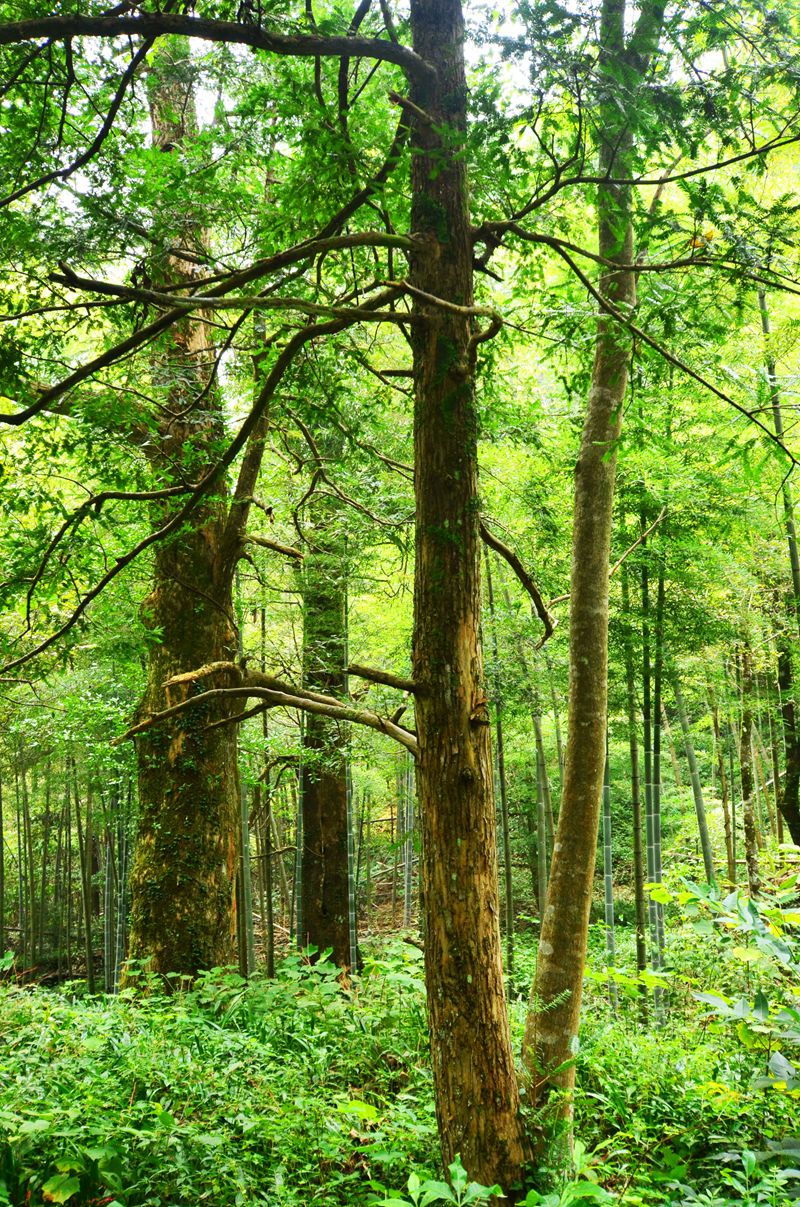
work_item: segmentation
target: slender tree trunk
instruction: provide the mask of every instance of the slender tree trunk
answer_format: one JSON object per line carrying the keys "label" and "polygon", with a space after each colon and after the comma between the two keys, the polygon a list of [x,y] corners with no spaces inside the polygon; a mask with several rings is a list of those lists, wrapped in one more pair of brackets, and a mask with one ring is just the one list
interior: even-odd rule
{"label": "slender tree trunk", "polygon": [[[781,679],[780,658],[785,650],[783,672],[785,684],[781,684],[783,701],[784,735],[786,747],[786,774],[780,806],[794,845],[800,845],[800,736],[795,720],[795,701],[791,694],[793,679],[788,643],[782,640],[779,647],[779,684]],[[764,290],[759,288],[758,297],[765,351],[765,361],[776,436],[781,441],[784,437],[781,391],[771,339],[770,317]],[[792,593],[792,609],[800,632],[800,551],[798,547],[792,492],[789,478],[785,477],[782,484],[783,510],[791,573]]]}
{"label": "slender tree trunk", "polygon": [[770,755],[773,779],[777,832],[779,846],[784,843],[782,804],[782,794],[780,764],[780,756],[777,732],[771,702],[770,694],[768,694],[767,709],[767,715]]}
{"label": "slender tree trunk", "polygon": [[[620,431],[630,348],[627,332],[603,313],[599,313],[592,380],[576,472],[571,579],[569,721],[563,788],[532,999],[525,1035],[525,1058],[535,1074],[534,1098],[539,1101],[545,1088],[554,1085],[566,1090],[559,1109],[570,1116],[574,1069],[605,757],[607,689],[609,560],[617,441]],[[600,115],[600,176],[628,178],[632,148],[631,127],[624,104],[619,104],[621,74],[634,92],[647,66],[664,15],[661,4],[643,4],[634,30],[626,44],[624,0],[603,0],[600,27],[599,74],[607,91]],[[624,184],[605,183],[598,188],[599,251],[604,260],[629,265],[633,259],[630,188]],[[600,281],[600,294],[611,305],[627,312],[635,303],[635,275],[630,269],[604,269]]]}
{"label": "slender tree trunk", "polygon": [[87,987],[90,993],[94,993],[94,966],[91,899],[91,836],[92,832],[90,799],[87,794],[85,821],[83,827],[81,820],[81,809],[76,775],[74,785],[74,800],[80,863],[80,881],[83,916]]}
{"label": "slender tree trunk", "polygon": [[501,809],[501,818],[505,899],[506,957],[508,973],[513,970],[514,932],[513,881],[511,859],[511,849],[503,732],[503,707],[499,657],[499,648],[490,560],[488,548],[484,545],[484,551],[492,640],[492,651],[494,664],[493,689],[495,712],[496,757]]}
{"label": "slender tree trunk", "polygon": [[559,700],[556,688],[554,670],[548,650],[545,650],[544,655],[552,706],[560,785],[563,780],[564,758],[564,753],[561,729],[559,707]]}
{"label": "slender tree trunk", "polygon": [[[631,792],[633,831],[634,880],[636,919],[636,954],[637,972],[642,973],[647,965],[646,934],[646,904],[644,890],[644,866],[642,840],[641,795],[636,697],[629,587],[627,571],[623,564],[621,582],[623,615],[626,622],[624,648],[626,680],[626,697],[631,773]],[[644,986],[640,986],[640,1007],[644,1020],[647,1008]]]}
{"label": "slender tree trunk", "polygon": [[740,733],[740,768],[742,784],[745,855],[750,896],[757,897],[761,891],[757,835],[753,800],[754,784],[752,761],[752,674],[750,652],[747,647],[742,647],[741,654],[742,700],[742,719]]}
{"label": "slender tree trunk", "polygon": [[[439,1130],[445,1164],[459,1153],[471,1176],[485,1183],[497,1181],[507,1190],[519,1181],[525,1149],[502,973],[494,807],[489,728],[480,643],[480,552],[477,453],[478,418],[474,388],[474,320],[465,312],[433,305],[417,297],[414,330],[416,531],[414,661],[419,751],[417,777],[421,821],[426,980],[432,1063]],[[412,228],[424,245],[412,256],[411,280],[414,288],[465,309],[472,304],[472,250],[465,162],[459,151],[466,129],[466,84],[463,54],[464,31],[460,0],[411,0],[413,47],[435,70],[435,75],[413,84]]]}
{"label": "slender tree trunk", "polygon": [[711,884],[715,882],[715,873],[711,843],[697,762],[688,719],[682,695],[678,673],[673,671],[672,684],[675,701],[682,732],[690,774],[706,881]]}
{"label": "slender tree trunk", "polygon": [[725,752],[721,737],[718,709],[712,683],[709,678],[708,685],[708,690],[716,753],[725,833],[727,877],[730,884],[736,885],[736,873],[733,834],[727,775],[725,765]]}
{"label": "slender tree trunk", "polygon": [[661,708],[661,717],[664,733],[667,739],[668,746],[676,788],[681,791],[684,787],[671,726],[665,704],[662,699]]}
{"label": "slender tree trunk", "polygon": [[[661,805],[662,789],[661,726],[664,643],[665,581],[663,555],[659,555],[654,636],[653,710],[652,815],[654,880],[660,884],[663,880],[662,857],[662,824]],[[665,941],[663,903],[655,901],[655,911],[658,966],[663,966]],[[656,986],[654,995],[656,1004],[660,1004],[663,992],[660,986]]]}
{"label": "slender tree trunk", "polygon": [[[615,930],[612,845],[612,824],[610,770],[607,744],[603,791],[602,823],[603,835],[603,858],[606,954],[609,967],[612,971],[615,963]],[[612,975],[609,979],[609,996],[612,1013],[616,1013],[618,1006],[617,984]]]}
{"label": "slender tree trunk", "polygon": [[800,735],[798,731],[794,693],[795,687],[791,645],[786,634],[777,636],[778,654],[778,682],[781,695],[781,707],[786,755],[785,773],[781,803],[782,813],[794,845],[800,846]]}
{"label": "slender tree trunk", "polygon": [[544,916],[547,895],[548,877],[548,844],[546,814],[546,800],[545,795],[546,773],[538,746],[536,752],[537,793],[536,797],[537,805],[536,845],[537,855],[537,895],[540,918],[540,926]]}

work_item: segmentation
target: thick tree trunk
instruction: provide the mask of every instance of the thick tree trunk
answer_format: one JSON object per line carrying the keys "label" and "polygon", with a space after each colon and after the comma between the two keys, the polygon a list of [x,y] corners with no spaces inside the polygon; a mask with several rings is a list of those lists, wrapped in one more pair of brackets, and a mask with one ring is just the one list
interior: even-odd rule
{"label": "thick tree trunk", "polygon": [[[480,551],[473,323],[469,315],[417,299],[413,337],[415,388],[416,542],[414,659],[419,750],[417,781],[421,815],[426,978],[432,1062],[440,1136],[445,1163],[459,1153],[471,1176],[485,1183],[500,1182],[507,1191],[519,1180],[524,1151],[516,1077],[502,977],[495,822],[489,728],[480,642]],[[466,123],[466,86],[463,56],[463,22],[460,0],[411,0],[413,49],[436,68],[436,79],[413,87],[412,228],[425,245],[412,259],[412,286],[460,308],[472,304],[472,252],[464,159],[458,152]]]}
{"label": "thick tree trunk", "polygon": [[[346,726],[326,717],[310,713],[305,716],[302,774],[302,946],[311,943],[321,951],[331,947],[333,961],[343,967],[350,965],[348,846],[348,802],[346,756],[348,737]],[[324,499],[314,500],[314,526],[308,530],[311,543],[303,564],[304,648],[303,686],[341,699],[346,692],[346,599],[347,595],[345,543],[341,533],[341,516]]]}
{"label": "thick tree trunk", "polygon": [[[239,800],[235,725],[206,730],[205,725],[222,714],[198,710],[144,733],[138,740],[139,790],[139,835],[131,882],[131,958],[149,961],[154,972],[192,975],[201,969],[236,961],[234,890],[238,856]],[[194,687],[187,683],[166,692],[163,684],[174,676],[213,661],[232,661],[237,649],[232,597],[233,567],[223,551],[227,517],[226,489],[222,482],[195,511],[189,524],[173,539],[156,547],[153,588],[141,611],[152,636],[143,714],[177,702]],[[160,346],[153,367],[153,384],[162,401],[156,434],[147,447],[156,472],[166,484],[179,474],[196,481],[215,461],[224,438],[222,408],[210,375],[213,356],[203,315],[182,320]],[[154,147],[173,155],[196,131],[190,59],[184,41],[164,40],[151,62],[149,85]],[[165,253],[151,270],[163,279],[189,278],[190,264],[183,258]],[[189,252],[203,253],[203,237],[190,218],[182,229],[168,232],[170,240]],[[153,520],[159,526],[169,513],[159,508]]]}

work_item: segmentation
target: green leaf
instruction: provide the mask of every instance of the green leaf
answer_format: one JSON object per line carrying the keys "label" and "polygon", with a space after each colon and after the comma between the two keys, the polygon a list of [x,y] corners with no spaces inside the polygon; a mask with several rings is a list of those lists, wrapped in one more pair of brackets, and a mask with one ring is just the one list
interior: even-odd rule
{"label": "green leaf", "polygon": [[457,1203],[457,1200],[452,1190],[448,1184],[443,1182],[432,1180],[427,1180],[421,1187],[420,1207],[428,1207],[429,1204],[439,1202]]}
{"label": "green leaf", "polygon": [[80,1190],[80,1179],[74,1175],[66,1174],[57,1174],[46,1182],[42,1188],[42,1196],[46,1201],[61,1204],[65,1203]]}

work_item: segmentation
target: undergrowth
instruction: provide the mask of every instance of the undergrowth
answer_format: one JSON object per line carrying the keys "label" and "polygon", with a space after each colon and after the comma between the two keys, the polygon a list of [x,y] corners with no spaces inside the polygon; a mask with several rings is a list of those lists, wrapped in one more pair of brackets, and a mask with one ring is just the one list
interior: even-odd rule
{"label": "undergrowth", "polygon": [[[188,990],[165,995],[145,979],[115,997],[88,997],[77,983],[54,991],[10,984],[0,987],[0,1205],[40,1207],[47,1202],[110,1207],[268,1206],[487,1203],[490,1189],[476,1186],[458,1163],[450,1167],[449,1186],[438,1163],[434,1103],[427,1051],[421,954],[413,945],[393,941],[367,961],[363,974],[346,983],[332,964],[295,955],[284,961],[274,982],[215,969]],[[800,1196],[800,1074],[794,1077],[800,1034],[796,979],[789,930],[762,910],[689,892],[670,902],[670,946],[657,1015],[648,991],[649,1020],[641,1025],[641,986],[630,972],[630,943],[621,935],[617,967],[617,1009],[612,1014],[600,932],[593,934],[575,1104],[576,1149],[569,1169],[538,1168],[524,1202],[529,1207],[595,1202],[692,1207],[782,1207]],[[532,974],[532,944],[518,948],[516,977],[511,986],[512,1025],[518,1050],[526,1006],[525,981]]]}

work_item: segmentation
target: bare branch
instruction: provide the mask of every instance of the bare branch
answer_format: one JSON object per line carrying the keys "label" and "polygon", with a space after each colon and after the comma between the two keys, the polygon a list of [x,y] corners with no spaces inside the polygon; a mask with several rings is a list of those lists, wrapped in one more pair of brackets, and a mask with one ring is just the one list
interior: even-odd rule
{"label": "bare branch", "polygon": [[643,342],[651,347],[669,363],[694,380],[748,419],[764,433],[787,457],[793,466],[798,465],[798,460],[772,430],[757,418],[756,414],[735,400],[679,358],[628,318],[604,297],[563,248],[557,247],[558,252],[603,310]]}
{"label": "bare branch", "polygon": [[[656,519],[625,551],[618,560],[614,563],[609,572],[609,578],[613,577],[634,550],[645,541],[663,519],[668,511],[664,506]],[[570,599],[570,594],[568,593],[553,598],[548,602],[548,607],[552,607],[560,603],[565,602]]]}
{"label": "bare branch", "polygon": [[517,555],[497,537],[490,530],[483,520],[480,520],[480,534],[485,544],[501,556],[513,570],[517,578],[528,593],[532,600],[537,614],[542,622],[545,631],[543,636],[537,644],[537,649],[541,647],[553,633],[556,622],[550,614],[538,588]]}
{"label": "bare branch", "polygon": [[211,688],[150,716],[130,728],[112,743],[117,745],[163,722],[202,704],[225,700],[253,698],[263,700],[266,708],[277,707],[294,708],[344,722],[363,725],[390,736],[416,756],[418,749],[416,735],[393,720],[368,710],[358,709],[336,699],[292,685],[257,671],[249,671],[233,663],[213,663],[194,672],[184,673],[169,680],[165,686],[172,687],[219,673],[233,674],[239,685],[217,688]]}
{"label": "bare branch", "polygon": [[269,32],[259,25],[222,21],[161,12],[139,14],[125,13],[113,16],[82,16],[78,14],[43,17],[3,24],[0,28],[0,46],[42,38],[57,40],[83,36],[109,38],[133,35],[152,39],[165,35],[178,35],[218,43],[239,44],[289,57],[335,57],[346,56],[372,58],[399,66],[410,76],[428,82],[435,78],[434,69],[410,48],[396,42],[364,37],[305,35],[283,35]]}
{"label": "bare branch", "polygon": [[248,543],[269,549],[297,561],[303,561],[306,555],[300,550],[263,537],[249,536],[245,539]]}
{"label": "bare branch", "polygon": [[390,672],[357,664],[352,664],[347,667],[347,674],[373,682],[389,686],[413,694],[417,691],[417,686],[413,680],[402,677]]}

